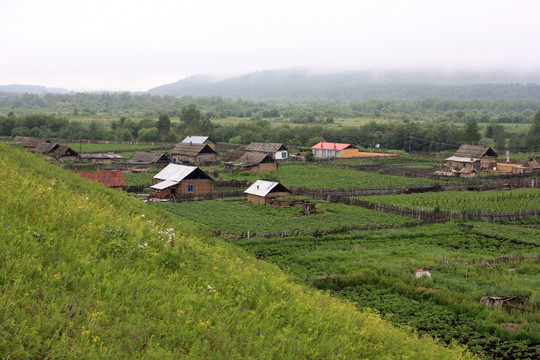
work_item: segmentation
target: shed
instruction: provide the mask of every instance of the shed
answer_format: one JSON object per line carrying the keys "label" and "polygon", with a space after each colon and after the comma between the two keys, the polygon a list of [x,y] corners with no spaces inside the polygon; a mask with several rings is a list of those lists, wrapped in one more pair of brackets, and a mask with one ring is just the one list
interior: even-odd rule
{"label": "shed", "polygon": [[462,168],[458,173],[460,178],[471,178],[476,177],[477,174],[477,170],[473,168]]}
{"label": "shed", "polygon": [[214,150],[216,150],[216,146],[217,144],[214,140],[207,136],[187,136],[181,143],[206,144],[209,146]]}
{"label": "shed", "polygon": [[123,174],[120,170],[115,170],[111,171],[106,171],[84,172],[78,172],[78,174],[92,181],[100,183],[105,186],[115,188],[123,188],[127,186],[127,183]]}
{"label": "shed", "polygon": [[248,201],[257,204],[266,204],[267,201],[279,197],[292,195],[290,191],[278,182],[274,182],[262,180],[258,180],[247,189],[243,192],[248,195]]}
{"label": "shed", "polygon": [[271,156],[275,160],[286,160],[288,157],[288,150],[283,143],[271,143],[253,142],[245,147],[245,150],[249,152],[255,152],[267,154]]}
{"label": "shed", "polygon": [[113,153],[79,153],[79,157],[82,161],[86,162],[105,163],[112,163],[119,162],[124,160],[126,159],[121,156]]}
{"label": "shed", "polygon": [[228,170],[239,169],[243,171],[247,171],[256,173],[268,171],[277,171],[278,165],[270,155],[263,153],[250,152],[242,151],[235,151],[236,154],[228,156],[230,158],[234,158],[234,160],[224,162],[225,169]]}
{"label": "shed", "polygon": [[211,164],[217,161],[217,152],[208,145],[206,144],[184,143],[183,142],[177,144],[171,152],[171,160],[173,164],[190,163]]}
{"label": "shed", "polygon": [[497,166],[497,155],[489,146],[463,144],[452,157],[446,159],[448,166],[458,169],[464,168],[464,167],[477,169],[475,170],[480,171],[494,170]]}
{"label": "shed", "polygon": [[143,152],[137,151],[128,162],[132,164],[145,165],[167,164],[170,163],[170,158],[168,154],[162,153],[157,153]]}
{"label": "shed", "polygon": [[152,192],[152,197],[159,198],[164,198],[176,195],[191,195],[207,194],[213,192],[213,188],[214,180],[198,167],[192,166],[174,164],[170,164],[153,177],[156,179],[156,184],[151,186]]}
{"label": "shed", "polygon": [[344,143],[320,142],[312,147],[312,151],[315,158],[349,158],[356,157],[360,156],[358,148],[350,144]]}

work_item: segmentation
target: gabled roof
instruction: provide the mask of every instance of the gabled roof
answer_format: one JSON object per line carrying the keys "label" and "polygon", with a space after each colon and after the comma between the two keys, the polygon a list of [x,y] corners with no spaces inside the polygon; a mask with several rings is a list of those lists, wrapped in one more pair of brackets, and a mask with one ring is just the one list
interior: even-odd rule
{"label": "gabled roof", "polygon": [[243,192],[244,193],[263,197],[267,196],[271,192],[291,192],[278,182],[274,182],[262,180],[258,180]]}
{"label": "gabled roof", "polygon": [[336,150],[340,151],[349,148],[353,149],[357,147],[354,146],[346,143],[321,142],[311,147],[313,149],[332,150]]}
{"label": "gabled roof", "polygon": [[64,145],[59,145],[47,154],[51,156],[57,160],[63,156],[78,156],[78,153],[72,149]]}
{"label": "gabled roof", "polygon": [[287,150],[287,148],[281,143],[267,143],[257,142],[253,142],[248,145],[245,148],[246,151],[252,151],[272,153],[278,151],[283,150]]}
{"label": "gabled roof", "polygon": [[181,142],[184,143],[202,144],[209,140],[211,142],[216,143],[212,139],[207,136],[188,136]]}
{"label": "gabled roof", "polygon": [[14,137],[13,142],[22,143],[25,148],[35,148],[45,142],[46,143],[51,143],[51,141],[45,139],[39,138],[30,137],[22,136],[18,136]]}
{"label": "gabled roof", "polygon": [[484,156],[498,156],[490,147],[481,145],[475,145],[465,144],[461,145],[454,155],[455,157],[472,158],[481,158]]}
{"label": "gabled roof", "polygon": [[120,170],[116,170],[112,171],[107,171],[85,172],[78,172],[78,174],[92,181],[98,182],[106,186],[111,187],[122,187],[127,185],[125,178],[123,174]]}
{"label": "gabled roof", "polygon": [[250,152],[237,152],[241,155],[234,160],[224,161],[225,164],[230,164],[232,165],[248,167],[257,165],[264,162],[274,162],[272,157],[266,153]]}
{"label": "gabled roof", "polygon": [[173,155],[196,156],[201,153],[211,153],[218,154],[210,146],[206,144],[184,143],[177,143],[171,153]]}
{"label": "gabled roof", "polygon": [[139,152],[135,152],[135,153],[129,161],[131,163],[155,163],[164,158],[163,160],[165,161],[169,161],[169,158],[164,154],[163,153],[159,154],[157,153],[143,152],[137,151]]}
{"label": "gabled roof", "polygon": [[154,185],[151,188],[160,190],[168,187],[176,185],[185,179],[194,178],[200,178],[209,179],[213,181],[214,180],[198,167],[174,164],[170,164],[153,177],[153,178],[164,181]]}
{"label": "gabled roof", "polygon": [[453,156],[446,159],[444,160],[447,161],[453,161],[465,163],[472,163],[480,161],[480,159],[479,158],[475,158],[461,157]]}

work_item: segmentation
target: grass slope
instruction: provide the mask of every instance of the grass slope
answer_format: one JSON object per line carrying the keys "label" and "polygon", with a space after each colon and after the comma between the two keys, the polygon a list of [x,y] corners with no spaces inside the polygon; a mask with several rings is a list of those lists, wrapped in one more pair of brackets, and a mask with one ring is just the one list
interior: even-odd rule
{"label": "grass slope", "polygon": [[412,333],[392,327],[377,315],[359,312],[352,304],[292,283],[276,266],[255,259],[240,249],[218,239],[211,238],[186,220],[182,222],[167,213],[41,161],[37,156],[0,144],[0,228],[0,357],[4,359],[35,358],[174,358],[182,357],[223,359],[342,358],[384,358],[445,359],[468,358],[460,348],[443,348],[427,337],[419,339]]}

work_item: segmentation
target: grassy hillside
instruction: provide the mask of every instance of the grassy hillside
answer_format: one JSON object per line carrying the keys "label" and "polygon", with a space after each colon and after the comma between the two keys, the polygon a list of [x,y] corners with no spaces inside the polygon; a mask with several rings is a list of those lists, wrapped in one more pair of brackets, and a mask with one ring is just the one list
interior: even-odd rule
{"label": "grassy hillside", "polygon": [[226,359],[262,358],[266,359],[297,358],[384,358],[445,359],[468,358],[459,348],[451,349],[441,347],[428,337],[419,339],[412,333],[392,327],[373,313],[361,313],[351,304],[294,284],[275,266],[255,259],[240,249],[208,235],[191,223],[183,222],[160,210],[45,163],[40,158],[0,143],[0,228],[0,359],[34,358],[177,358],[181,357]]}

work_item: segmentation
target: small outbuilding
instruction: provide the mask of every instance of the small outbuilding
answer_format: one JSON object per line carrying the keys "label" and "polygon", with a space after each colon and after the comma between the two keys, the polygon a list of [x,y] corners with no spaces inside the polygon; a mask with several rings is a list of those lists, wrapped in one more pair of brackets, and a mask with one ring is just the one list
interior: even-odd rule
{"label": "small outbuilding", "polygon": [[174,164],[170,164],[156,175],[154,177],[156,184],[151,187],[152,193],[152,197],[161,199],[174,196],[175,195],[196,195],[212,193],[213,191],[214,180],[202,170],[194,166],[190,166]]}
{"label": "small outbuilding", "polygon": [[291,192],[285,187],[278,182],[274,182],[262,180],[258,180],[247,189],[243,192],[248,195],[248,201],[257,204],[265,204],[273,199],[280,197],[286,196],[290,196]]}

